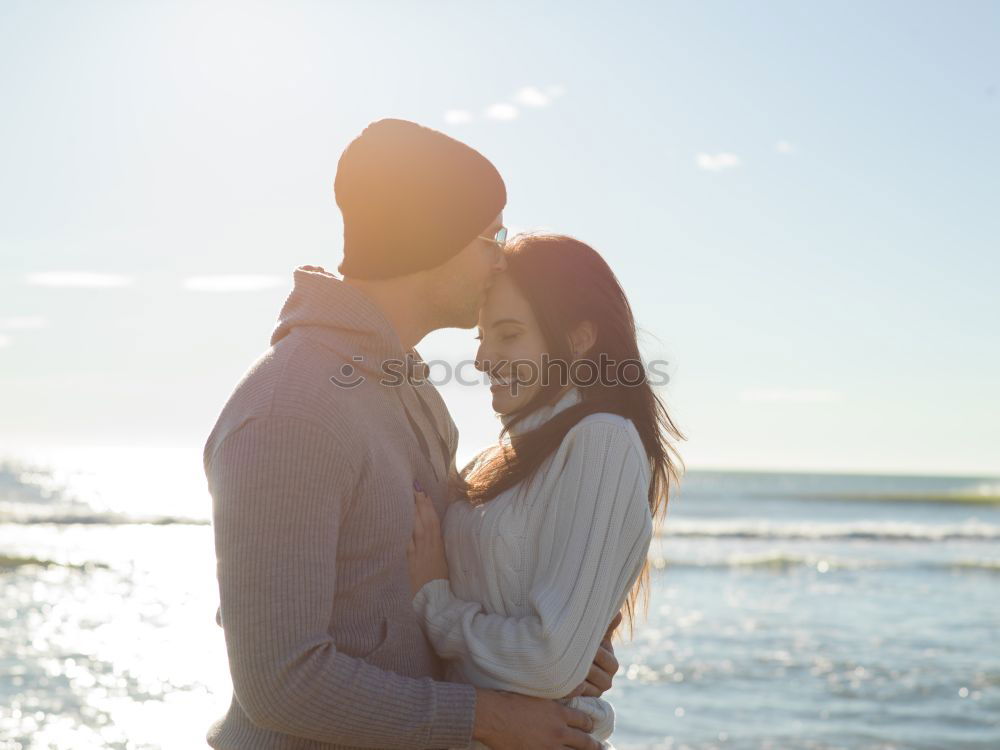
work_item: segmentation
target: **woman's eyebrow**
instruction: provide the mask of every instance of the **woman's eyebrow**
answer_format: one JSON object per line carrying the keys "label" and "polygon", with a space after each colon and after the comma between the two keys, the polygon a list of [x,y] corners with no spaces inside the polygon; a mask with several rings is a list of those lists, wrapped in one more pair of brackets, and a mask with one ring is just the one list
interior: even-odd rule
{"label": "woman's eyebrow", "polygon": [[525,325],[522,321],[512,318],[505,318],[494,321],[492,324],[492,327],[496,327],[503,324],[507,323],[511,323],[517,325],[523,326]]}

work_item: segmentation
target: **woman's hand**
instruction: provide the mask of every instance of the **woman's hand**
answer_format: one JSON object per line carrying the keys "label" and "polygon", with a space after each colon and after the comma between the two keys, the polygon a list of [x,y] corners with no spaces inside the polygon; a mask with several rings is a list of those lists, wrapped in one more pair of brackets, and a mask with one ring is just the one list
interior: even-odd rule
{"label": "woman's hand", "polygon": [[565,697],[570,698],[581,696],[601,697],[604,693],[612,687],[613,678],[619,669],[620,665],[615,655],[611,640],[616,630],[622,622],[622,612],[618,612],[609,625],[592,663],[585,681]]}
{"label": "woman's hand", "polygon": [[407,549],[412,594],[415,595],[428,581],[448,578],[448,569],[439,519],[429,497],[421,491],[414,491],[415,506],[413,535]]}

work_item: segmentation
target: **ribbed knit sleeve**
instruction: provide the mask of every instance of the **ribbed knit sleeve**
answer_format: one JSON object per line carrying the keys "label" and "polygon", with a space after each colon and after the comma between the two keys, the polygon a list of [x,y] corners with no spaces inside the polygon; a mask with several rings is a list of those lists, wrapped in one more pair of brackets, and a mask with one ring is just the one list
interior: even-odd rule
{"label": "ribbed knit sleeve", "polygon": [[446,580],[429,581],[418,593],[413,603],[437,652],[444,658],[460,659],[464,674],[476,685],[548,698],[564,697],[584,680],[608,624],[623,603],[644,562],[651,539],[652,523],[648,503],[649,466],[637,446],[633,428],[622,419],[587,419],[571,429],[547,467],[557,478],[549,495],[538,499],[539,507],[529,510],[529,534],[535,537],[537,562],[527,595],[531,615],[513,618],[485,612],[481,604],[457,599]]}
{"label": "ribbed knit sleeve", "polygon": [[465,747],[471,739],[476,694],[470,686],[403,677],[339,652],[328,630],[336,591],[338,538],[342,515],[358,479],[357,451],[326,429],[299,418],[271,417],[250,420],[225,438],[207,464],[213,507],[222,618],[235,695],[250,720],[259,726],[290,735],[338,745],[386,748],[426,748]]}

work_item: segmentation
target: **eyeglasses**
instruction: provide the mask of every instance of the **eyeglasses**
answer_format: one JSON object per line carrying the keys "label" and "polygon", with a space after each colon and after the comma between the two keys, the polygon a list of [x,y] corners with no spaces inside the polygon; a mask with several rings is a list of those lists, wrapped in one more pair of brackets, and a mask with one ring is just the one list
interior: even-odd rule
{"label": "eyeglasses", "polygon": [[503,246],[506,240],[508,231],[506,227],[501,226],[497,231],[493,237],[482,235],[478,236],[478,238],[492,242],[500,246]]}
{"label": "eyeglasses", "polygon": [[501,226],[497,231],[493,237],[482,235],[478,236],[477,238],[485,240],[493,244],[498,258],[505,244],[508,232],[507,227]]}

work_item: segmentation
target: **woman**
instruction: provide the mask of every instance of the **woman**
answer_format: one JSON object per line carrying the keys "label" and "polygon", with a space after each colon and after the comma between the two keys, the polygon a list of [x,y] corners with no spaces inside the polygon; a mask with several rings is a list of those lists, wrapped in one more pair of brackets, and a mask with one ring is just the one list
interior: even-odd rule
{"label": "woman", "polygon": [[466,468],[441,530],[430,500],[418,491],[414,537],[408,551],[415,608],[437,653],[449,662],[449,679],[539,697],[566,700],[595,719],[594,737],[606,743],[615,723],[610,705],[600,698],[580,696],[580,689],[610,620],[623,608],[631,624],[639,595],[648,586],[647,553],[656,523],[662,519],[678,462],[668,439],[682,439],[646,379],[639,353],[631,308],[615,276],[598,253],[582,242],[560,235],[520,235],[505,250],[508,269],[495,280],[480,315],[477,368],[491,374],[493,405],[504,425],[499,444],[480,453]]}

